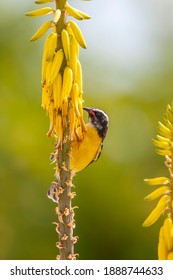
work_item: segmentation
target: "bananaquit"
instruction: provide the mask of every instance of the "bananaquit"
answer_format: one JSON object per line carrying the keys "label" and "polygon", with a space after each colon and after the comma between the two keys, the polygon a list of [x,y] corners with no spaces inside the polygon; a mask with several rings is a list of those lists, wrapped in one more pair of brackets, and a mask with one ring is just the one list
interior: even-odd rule
{"label": "bananaquit", "polygon": [[103,141],[106,135],[108,128],[109,120],[107,115],[101,110],[100,109],[84,107],[83,109],[88,112],[89,120],[89,121],[86,125],[86,132],[84,132],[84,137],[82,141],[81,142],[75,141],[71,143],[71,152],[70,165],[70,169],[75,173],[80,171],[86,167],[91,163],[99,158],[103,145]]}
{"label": "bananaquit", "polygon": [[[96,108],[92,108],[84,107],[83,109],[88,112],[89,120],[89,121],[86,125],[86,130],[84,133],[84,137],[82,141],[75,141],[71,143],[70,164],[70,170],[74,173],[79,172],[90,164],[98,159],[101,153],[103,145],[103,142],[106,135],[108,129],[109,121],[108,116],[101,110]],[[47,194],[50,199],[51,199],[55,202],[57,202],[56,191],[56,185],[53,183],[50,187]]]}

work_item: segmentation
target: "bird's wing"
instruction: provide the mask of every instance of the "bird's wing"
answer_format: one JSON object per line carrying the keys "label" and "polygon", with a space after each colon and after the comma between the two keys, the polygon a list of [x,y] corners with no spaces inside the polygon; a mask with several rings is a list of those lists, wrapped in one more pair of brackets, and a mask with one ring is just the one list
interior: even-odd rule
{"label": "bird's wing", "polygon": [[103,147],[103,143],[102,141],[99,147],[93,160],[93,161],[97,161],[99,158],[101,154]]}
{"label": "bird's wing", "polygon": [[89,164],[90,164],[98,160],[101,154],[103,147],[103,143],[102,141],[93,159]]}

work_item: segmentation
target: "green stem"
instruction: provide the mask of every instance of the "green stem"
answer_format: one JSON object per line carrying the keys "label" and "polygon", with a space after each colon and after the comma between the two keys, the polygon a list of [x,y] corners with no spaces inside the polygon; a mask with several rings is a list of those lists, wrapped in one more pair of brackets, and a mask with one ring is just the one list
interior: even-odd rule
{"label": "green stem", "polygon": [[58,9],[62,10],[64,7],[67,1],[68,0],[56,0],[56,9]]}

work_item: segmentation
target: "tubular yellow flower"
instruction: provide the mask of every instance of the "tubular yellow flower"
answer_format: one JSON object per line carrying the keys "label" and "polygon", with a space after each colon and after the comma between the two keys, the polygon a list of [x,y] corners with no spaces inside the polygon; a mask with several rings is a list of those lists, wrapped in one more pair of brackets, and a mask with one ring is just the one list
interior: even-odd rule
{"label": "tubular yellow flower", "polygon": [[149,179],[144,179],[145,182],[150,185],[155,185],[153,186],[158,185],[165,185],[169,184],[169,179],[166,177],[159,177],[155,178]]}
{"label": "tubular yellow flower", "polygon": [[62,77],[60,73],[59,73],[56,78],[53,84],[53,92],[54,106],[54,110],[55,108],[58,113],[58,109],[61,107],[62,103]]}
{"label": "tubular yellow flower", "polygon": [[163,225],[160,229],[159,236],[158,252],[158,259],[161,260],[165,260],[167,259],[168,253],[165,243],[164,238]]}
{"label": "tubular yellow flower", "polygon": [[45,81],[49,84],[52,84],[56,78],[59,72],[62,65],[63,60],[64,58],[64,54],[62,49],[58,50],[54,57],[52,62],[51,65],[49,80]]}
{"label": "tubular yellow flower", "polygon": [[[66,127],[66,120],[68,112],[68,99],[64,99],[62,109],[62,121],[63,127]],[[63,140],[66,141],[66,139]]]}
{"label": "tubular yellow flower", "polygon": [[73,16],[75,18],[79,20],[88,19],[89,19],[92,17],[87,14],[75,8],[74,8],[71,6],[66,2],[65,9],[67,12],[69,16]]}
{"label": "tubular yellow flower", "polygon": [[54,108],[54,104],[53,101],[51,101],[49,107],[49,113],[50,123],[50,127],[48,132],[47,135],[50,136],[52,135],[54,129],[56,116],[56,112]]}
{"label": "tubular yellow flower", "polygon": [[46,88],[47,88],[48,91],[50,86],[51,75],[52,61],[48,61],[46,69],[46,74],[45,83],[44,83]]}
{"label": "tubular yellow flower", "polygon": [[39,16],[48,15],[53,13],[55,11],[51,8],[49,7],[45,7],[40,9],[32,11],[31,11],[27,13],[24,14],[27,16],[35,17]]}
{"label": "tubular yellow flower", "polygon": [[78,48],[78,44],[76,40],[73,35],[70,38],[70,56],[69,65],[71,68],[74,76],[74,80],[75,80],[76,70],[77,65],[78,51],[79,51]]}
{"label": "tubular yellow flower", "polygon": [[145,221],[144,220],[143,226],[146,227],[150,226],[157,221],[157,220],[165,210],[167,210],[171,200],[171,197],[168,195],[164,195],[164,197],[163,195],[154,209]]}
{"label": "tubular yellow flower", "polygon": [[44,54],[46,61],[48,61],[52,60],[55,55],[55,53],[57,42],[57,33],[53,32],[49,34],[45,42],[44,50]]}
{"label": "tubular yellow flower", "polygon": [[69,96],[72,86],[73,80],[73,74],[71,68],[67,66],[64,71],[63,76],[62,94],[62,99],[65,100],[63,99],[67,100]]}
{"label": "tubular yellow flower", "polygon": [[65,9],[67,11],[68,15],[72,16],[77,19],[79,20],[83,20],[84,19],[82,15],[77,11],[79,10],[77,10],[71,6],[66,2]]}
{"label": "tubular yellow flower", "polygon": [[70,41],[68,33],[64,28],[61,33],[61,36],[63,48],[65,54],[66,60],[67,61],[69,61],[70,53]]}
{"label": "tubular yellow flower", "polygon": [[170,137],[172,136],[172,133],[170,129],[166,126],[160,122],[158,122],[158,132],[160,135],[164,135],[164,136],[169,138]]}
{"label": "tubular yellow flower", "polygon": [[56,116],[55,129],[57,137],[57,148],[61,148],[63,135],[62,119],[61,115],[57,114]]}
{"label": "tubular yellow flower", "polygon": [[145,197],[145,200],[153,200],[161,196],[161,195],[168,194],[171,192],[170,187],[168,186],[163,186],[161,187],[160,187]]}
{"label": "tubular yellow flower", "polygon": [[78,99],[78,107],[80,114],[80,124],[83,131],[86,131],[85,122],[84,124],[83,115],[83,108],[82,103],[84,102],[80,99]]}
{"label": "tubular yellow flower", "polygon": [[57,24],[61,16],[61,10],[59,9],[57,9],[54,14],[53,23],[56,24]]}
{"label": "tubular yellow flower", "polygon": [[52,24],[52,20],[48,20],[50,21],[45,22],[36,32],[32,37],[32,38],[29,40],[34,41],[38,39],[44,35],[48,30],[51,26]]}
{"label": "tubular yellow flower", "polygon": [[172,250],[169,254],[168,252],[167,260],[173,260],[173,252]]}
{"label": "tubular yellow flower", "polygon": [[161,177],[144,180],[147,184],[155,186],[160,185],[159,187],[145,198],[147,200],[153,200],[158,198],[161,196],[155,208],[144,222],[143,225],[145,227],[152,225],[161,215],[166,213],[166,217],[164,221],[163,225],[160,230],[159,236],[158,251],[158,259],[162,260],[173,259],[173,167],[172,163],[173,157],[173,104],[167,106],[166,113],[164,117],[164,125],[160,121],[158,124],[158,132],[157,139],[152,141],[158,148],[157,153],[165,157],[165,164],[169,172],[170,178],[166,177]]}
{"label": "tubular yellow flower", "polygon": [[42,60],[42,83],[43,87],[46,81],[46,72],[48,64],[48,62],[53,60],[53,58],[55,55],[55,51],[57,43],[57,35],[55,32],[51,32],[46,39],[44,47],[44,54]]}
{"label": "tubular yellow flower", "polygon": [[82,19],[91,19],[91,16],[81,11],[76,9],[79,14],[84,18]]}
{"label": "tubular yellow flower", "polygon": [[50,97],[49,93],[50,93],[45,86],[44,88],[43,86],[42,91],[42,102],[41,106],[47,111],[48,111],[48,109],[50,101]]}
{"label": "tubular yellow flower", "polygon": [[164,237],[165,245],[168,251],[169,252],[173,250],[173,246],[172,233],[173,227],[171,218],[167,217],[164,222],[163,229]]}
{"label": "tubular yellow flower", "polygon": [[158,149],[157,152],[159,155],[164,156],[171,156],[171,154],[172,154],[170,150],[163,149],[163,150]]}
{"label": "tubular yellow flower", "polygon": [[46,82],[46,74],[47,70],[48,62],[45,58],[45,54],[42,59],[42,76],[41,74],[42,78],[41,81],[42,79],[42,86],[43,88]]}
{"label": "tubular yellow flower", "polygon": [[74,35],[77,41],[82,48],[87,48],[87,46],[85,40],[81,31],[77,24],[73,21],[69,20],[71,21],[69,21],[70,27],[71,28]]}
{"label": "tubular yellow flower", "polygon": [[173,260],[173,253],[172,255],[173,249],[173,228],[172,219],[168,217],[167,217],[164,222],[163,226],[161,227],[159,236],[158,253],[158,259],[161,260],[165,259],[169,260]]}
{"label": "tubular yellow flower", "polygon": [[81,97],[83,93],[83,85],[82,70],[81,65],[78,59],[77,61],[77,65],[75,66],[77,66],[76,70],[75,81],[78,85],[79,87],[79,93]]}
{"label": "tubular yellow flower", "polygon": [[80,114],[78,106],[79,94],[79,89],[77,83],[73,83],[71,93],[71,103],[73,107],[75,110],[75,112],[78,117],[80,117]]}

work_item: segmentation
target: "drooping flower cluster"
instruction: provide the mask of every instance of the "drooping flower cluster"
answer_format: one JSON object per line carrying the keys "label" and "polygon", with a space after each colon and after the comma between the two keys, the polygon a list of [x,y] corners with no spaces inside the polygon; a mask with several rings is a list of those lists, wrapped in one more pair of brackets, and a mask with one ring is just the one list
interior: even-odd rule
{"label": "drooping flower cluster", "polygon": [[[52,19],[45,22],[36,32],[32,37],[30,41],[34,41],[38,39],[51,29],[51,31],[47,37],[45,43],[42,64],[42,107],[48,112],[50,120],[50,125],[48,133],[48,136],[54,136],[56,139],[57,147],[61,149],[65,137],[64,133],[67,126],[69,127],[69,134],[68,136],[70,141],[77,139],[81,140],[83,136],[83,132],[85,129],[85,125],[83,119],[83,113],[82,106],[83,100],[82,96],[83,92],[82,79],[82,72],[81,65],[79,61],[79,46],[86,49],[86,43],[81,31],[78,26],[74,21],[70,20],[66,22],[66,16],[72,16],[78,20],[89,19],[90,16],[70,6],[67,1],[59,1],[61,5],[55,10],[49,7],[45,7],[37,10],[26,13],[27,16],[35,17],[45,15],[53,15]],[[51,0],[37,0],[36,4],[43,4],[49,2],[54,2]]]}
{"label": "drooping flower cluster", "polygon": [[154,144],[158,147],[157,152],[160,156],[161,155],[165,156],[165,164],[168,169],[169,173],[169,177],[161,177],[149,179],[144,180],[146,183],[153,186],[159,186],[154,191],[145,198],[147,200],[153,200],[159,198],[159,200],[155,208],[144,222],[143,224],[144,228],[149,226],[156,222],[159,217],[163,214],[165,215],[165,219],[163,225],[160,230],[159,236],[158,253],[158,259],[163,260],[173,260],[173,164],[172,166],[173,158],[173,104],[167,106],[166,113],[164,117],[164,124],[159,121],[158,128],[158,132],[157,139],[153,140]]}

